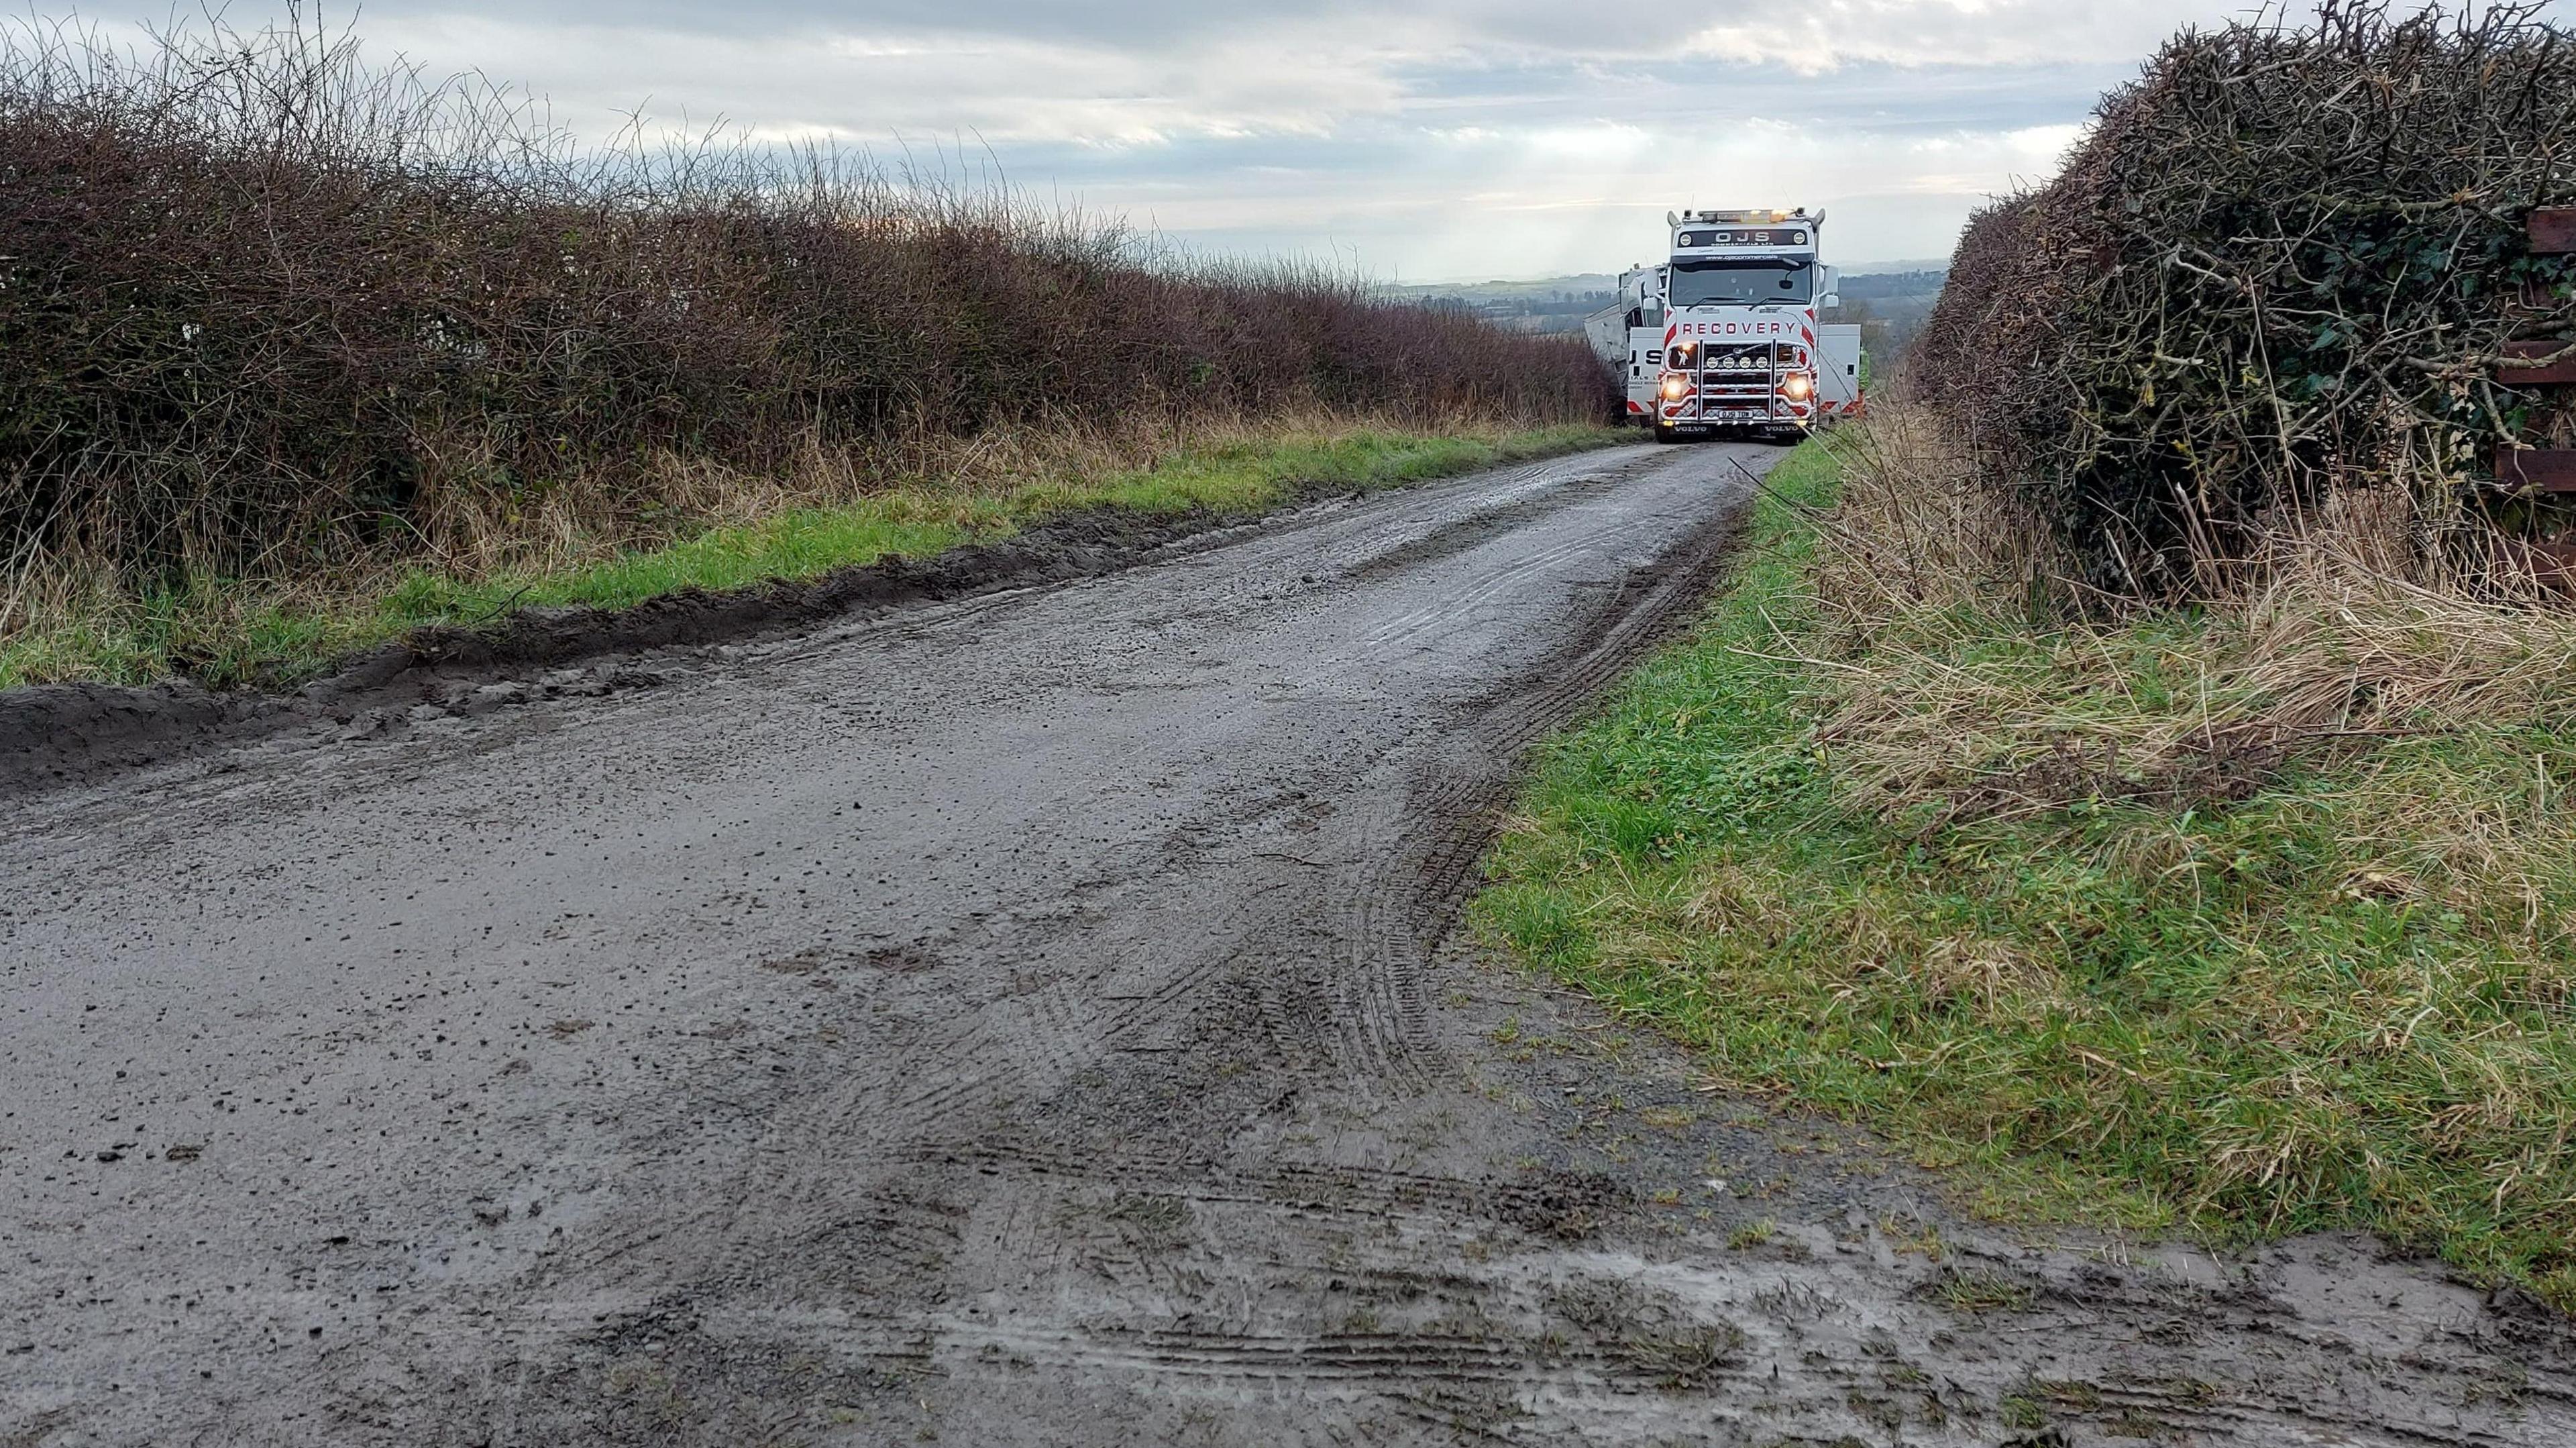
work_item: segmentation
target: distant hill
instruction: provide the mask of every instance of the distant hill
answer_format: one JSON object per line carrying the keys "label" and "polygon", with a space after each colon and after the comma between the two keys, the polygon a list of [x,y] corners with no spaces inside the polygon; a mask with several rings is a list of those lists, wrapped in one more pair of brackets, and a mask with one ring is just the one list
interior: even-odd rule
{"label": "distant hill", "polygon": [[1847,273],[1839,283],[1840,305],[1824,314],[1824,321],[1861,325],[1865,349],[1884,366],[1905,350],[1924,324],[1946,281],[1946,262],[1913,269]]}
{"label": "distant hill", "polygon": [[[1554,298],[1558,296],[1614,293],[1622,270],[1572,274],[1532,279],[1502,279],[1385,285],[1377,289],[1383,295],[1408,298],[1457,297],[1473,302],[1506,299]],[[1850,264],[1841,267],[1845,278],[1946,272],[1947,258]]]}
{"label": "distant hill", "polygon": [[1381,295],[1472,312],[1491,324],[1508,330],[1539,333],[1580,333],[1585,317],[1611,303],[1617,292],[1617,274],[1589,273],[1525,281],[1499,280],[1468,284],[1429,284],[1380,287]]}
{"label": "distant hill", "polygon": [[1549,298],[1565,295],[1610,294],[1616,292],[1618,272],[1576,274],[1528,280],[1497,279],[1479,282],[1455,282],[1391,285],[1379,288],[1384,295],[1415,298],[1458,297],[1473,301],[1508,299]]}
{"label": "distant hill", "polygon": [[[1379,289],[1382,295],[1470,312],[1505,330],[1538,333],[1580,333],[1585,317],[1610,303],[1616,295],[1617,273],[1579,273],[1532,280],[1498,279],[1484,282],[1390,286]],[[1881,360],[1890,360],[1910,342],[1927,317],[1946,277],[1946,261],[1861,264],[1845,269],[1840,284],[1841,306],[1828,312],[1824,320],[1862,325],[1866,347]]]}

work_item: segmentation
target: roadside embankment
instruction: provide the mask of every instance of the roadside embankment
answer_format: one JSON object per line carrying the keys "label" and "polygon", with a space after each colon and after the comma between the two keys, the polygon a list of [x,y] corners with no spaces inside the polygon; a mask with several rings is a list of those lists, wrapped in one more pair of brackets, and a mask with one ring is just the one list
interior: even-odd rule
{"label": "roadside embankment", "polygon": [[1940,418],[1899,409],[1829,445],[1814,443],[1774,471],[1738,574],[1693,636],[1653,660],[1590,724],[1553,743],[1494,856],[1478,920],[1524,957],[1698,1048],[1715,1085],[1774,1093],[1887,1132],[1996,1216],[2191,1231],[2219,1239],[2356,1227],[2576,1306],[2576,812],[2576,617],[2481,601],[2405,576],[2384,544],[2406,521],[2358,497],[2325,515],[2277,565],[2189,606],[2070,612],[2032,584],[2034,558]]}
{"label": "roadside embankment", "polygon": [[[393,560],[332,575],[286,578],[191,577],[180,587],[137,594],[114,588],[70,589],[0,634],[0,688],[57,681],[139,685],[182,677],[215,689],[295,687],[362,652],[406,638],[423,639],[444,655],[500,648],[517,632],[532,663],[614,648],[697,641],[829,615],[828,598],[807,609],[778,589],[875,569],[891,583],[925,583],[928,565],[970,548],[982,550],[953,583],[981,587],[1045,568],[1050,538],[1028,539],[1031,530],[1161,541],[1332,492],[1363,492],[1622,440],[1614,429],[1581,425],[1517,428],[1462,422],[1443,432],[1399,430],[1319,417],[1205,428],[1196,442],[1143,453],[1091,436],[990,437],[956,446],[957,465],[943,477],[921,473],[837,503],[796,502],[792,490],[746,488],[734,501],[739,517],[639,549],[565,536],[491,564],[442,567]],[[684,626],[666,605],[622,630],[612,615],[684,599],[695,623]],[[704,595],[740,595],[713,611]],[[567,634],[599,634],[587,650]]]}
{"label": "roadside embankment", "polygon": [[1461,428],[1432,435],[1319,422],[1312,430],[1236,428],[1132,466],[1059,437],[1005,451],[986,446],[979,468],[863,494],[847,504],[787,506],[654,548],[580,551],[484,570],[387,569],[314,581],[220,581],[138,600],[109,591],[76,595],[77,603],[0,642],[0,723],[0,793],[32,788],[303,724],[373,730],[395,715],[481,712],[510,702],[649,686],[659,675],[635,661],[646,650],[749,639],[813,626],[858,612],[1109,573],[1212,537],[1275,509],[1604,445],[1622,436],[1607,427]]}

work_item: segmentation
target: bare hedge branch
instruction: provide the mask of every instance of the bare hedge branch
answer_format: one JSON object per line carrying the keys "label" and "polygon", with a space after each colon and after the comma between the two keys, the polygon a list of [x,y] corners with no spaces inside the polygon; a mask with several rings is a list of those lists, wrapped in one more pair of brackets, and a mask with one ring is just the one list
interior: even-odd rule
{"label": "bare hedge branch", "polygon": [[130,55],[81,32],[23,23],[0,31],[0,564],[52,551],[108,560],[138,586],[194,570],[273,571],[422,546],[446,515],[489,516],[576,475],[649,509],[650,456],[675,454],[744,469],[785,468],[812,450],[1015,423],[1338,410],[1557,421],[1608,416],[1611,379],[1579,341],[1514,337],[1453,314],[1372,300],[1350,279],[1298,268],[1179,267],[1126,229],[887,175],[822,149],[780,151],[714,135],[680,147],[651,143],[640,126],[604,149],[577,146],[530,104],[485,84],[362,65],[355,40],[293,22],[253,34],[218,27]]}
{"label": "bare hedge branch", "polygon": [[2540,20],[2538,5],[2498,4],[2393,16],[2383,0],[2331,0],[2307,27],[2271,20],[2180,36],[2103,105],[2057,181],[1990,207],[1972,222],[1915,359],[1914,384],[1967,419],[1990,464],[2096,588],[2131,597],[2169,597],[2203,588],[2210,562],[2243,557],[2283,518],[2339,488],[2400,485],[2442,492],[2483,474],[2506,439],[2565,442],[2571,422],[2494,372],[2510,337],[2576,339],[2576,264],[2529,253],[2523,217],[2576,191],[2576,36]]}

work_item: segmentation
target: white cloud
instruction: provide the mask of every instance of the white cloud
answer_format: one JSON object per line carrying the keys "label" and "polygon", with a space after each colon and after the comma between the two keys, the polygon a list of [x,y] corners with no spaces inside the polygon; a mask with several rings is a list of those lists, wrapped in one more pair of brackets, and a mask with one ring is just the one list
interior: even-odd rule
{"label": "white cloud", "polygon": [[993,143],[1038,141],[1137,146],[1181,138],[1324,134],[1350,117],[1394,110],[1403,100],[1398,82],[1381,72],[1352,69],[1333,57],[1269,45],[1259,36],[1227,38],[1187,51],[1123,51],[995,35],[886,33],[724,37],[662,29],[533,23],[480,14],[445,14],[372,21],[365,32],[376,53],[398,52],[436,72],[476,69],[514,80],[551,99],[559,116],[578,130],[597,130],[644,102],[672,123],[730,117],[764,134],[781,130],[877,145],[897,136],[957,136]]}
{"label": "white cloud", "polygon": [[1723,17],[1688,36],[1683,45],[1691,53],[1749,63],[1776,64],[1805,75],[1824,75],[1858,62],[1902,66],[2010,66],[2115,62],[2142,57],[2183,25],[2229,19],[2235,8],[2186,0],[2141,0],[2127,4],[2087,0],[1819,0],[1801,8],[1768,7],[1760,14]]}

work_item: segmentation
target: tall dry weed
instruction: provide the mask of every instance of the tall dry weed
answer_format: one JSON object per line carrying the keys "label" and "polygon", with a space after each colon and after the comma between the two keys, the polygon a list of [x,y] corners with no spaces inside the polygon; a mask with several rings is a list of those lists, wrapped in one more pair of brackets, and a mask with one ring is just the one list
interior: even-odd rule
{"label": "tall dry weed", "polygon": [[2533,604],[2540,582],[2425,539],[2462,526],[2441,488],[2352,490],[2283,523],[2246,556],[2201,560],[2202,602],[2161,612],[2085,609],[2087,590],[2043,520],[2015,508],[2011,490],[1994,488],[1946,415],[1919,403],[1887,407],[1850,449],[1841,503],[1825,524],[1809,576],[1822,626],[1804,637],[1824,704],[1819,734],[1854,797],[1891,816],[1914,812],[1928,821],[2044,813],[2087,799],[2219,804],[2248,796],[2289,764],[2399,739],[2432,740],[2463,731],[2563,727],[2576,722],[2576,614]]}

